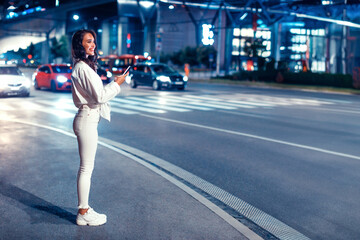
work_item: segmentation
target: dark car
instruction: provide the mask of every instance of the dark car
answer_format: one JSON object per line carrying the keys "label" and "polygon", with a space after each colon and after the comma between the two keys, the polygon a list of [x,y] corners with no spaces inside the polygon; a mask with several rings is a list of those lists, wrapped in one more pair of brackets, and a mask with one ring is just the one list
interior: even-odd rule
{"label": "dark car", "polygon": [[103,84],[107,84],[111,82],[112,73],[101,67],[98,67],[97,70],[97,72],[103,82]]}
{"label": "dark car", "polygon": [[26,78],[22,72],[21,72],[17,66],[5,65],[0,65],[0,96],[10,96],[17,95],[24,96],[28,97],[30,94],[30,88],[31,84],[30,79]]}
{"label": "dark car", "polygon": [[180,74],[167,65],[166,64],[152,63],[146,63],[142,64],[138,64],[134,65],[130,71],[129,75],[131,78],[130,84],[133,89],[140,85],[147,86],[151,86],[155,90],[159,90],[162,88],[176,88],[180,90],[184,90],[187,84],[187,77]]}

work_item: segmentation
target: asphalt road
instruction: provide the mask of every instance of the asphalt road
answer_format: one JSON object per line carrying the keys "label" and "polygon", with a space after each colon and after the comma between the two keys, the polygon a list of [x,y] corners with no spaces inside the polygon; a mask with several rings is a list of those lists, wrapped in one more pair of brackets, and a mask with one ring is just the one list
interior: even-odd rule
{"label": "asphalt road", "polygon": [[[134,89],[124,86],[121,94],[112,103],[112,122],[100,121],[99,134],[104,141],[110,140],[125,147],[129,152],[133,151],[161,169],[182,179],[188,184],[228,211],[250,219],[246,224],[256,223],[256,225],[281,239],[300,239],[305,236],[311,239],[359,239],[360,203],[359,183],[360,179],[360,135],[359,110],[360,100],[358,96],[302,91],[195,83],[190,83],[185,91],[169,90],[157,91],[144,87]],[[72,132],[72,118],[75,112],[71,100],[71,93],[54,93],[45,90],[32,92],[29,98],[8,98],[0,99],[1,118],[10,116]],[[285,231],[291,231],[286,238]],[[157,159],[166,163],[154,161]]]}

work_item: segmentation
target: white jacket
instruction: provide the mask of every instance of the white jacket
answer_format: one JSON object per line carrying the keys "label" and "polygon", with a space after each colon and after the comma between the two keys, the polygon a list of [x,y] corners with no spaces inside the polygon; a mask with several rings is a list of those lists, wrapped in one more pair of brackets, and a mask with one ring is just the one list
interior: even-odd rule
{"label": "white jacket", "polygon": [[71,77],[72,83],[72,95],[74,103],[77,108],[89,108],[93,109],[100,108],[100,116],[110,121],[110,106],[107,102],[112,99],[119,94],[121,90],[119,85],[115,82],[112,82],[104,86],[100,77],[89,65],[82,61],[80,61],[74,66]]}

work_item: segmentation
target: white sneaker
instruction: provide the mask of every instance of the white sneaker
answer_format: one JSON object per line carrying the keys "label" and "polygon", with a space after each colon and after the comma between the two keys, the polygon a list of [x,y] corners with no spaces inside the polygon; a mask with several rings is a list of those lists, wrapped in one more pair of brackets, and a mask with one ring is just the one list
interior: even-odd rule
{"label": "white sneaker", "polygon": [[85,226],[86,225],[93,226],[97,226],[105,224],[107,220],[107,218],[105,214],[100,214],[96,212],[91,208],[89,208],[87,212],[83,215],[79,213],[77,215],[76,221],[77,225]]}

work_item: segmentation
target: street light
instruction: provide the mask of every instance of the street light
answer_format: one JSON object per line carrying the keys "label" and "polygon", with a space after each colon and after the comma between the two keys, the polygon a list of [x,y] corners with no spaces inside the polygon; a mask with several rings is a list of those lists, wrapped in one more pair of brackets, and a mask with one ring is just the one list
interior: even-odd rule
{"label": "street light", "polygon": [[74,13],[73,18],[75,21],[79,20],[79,15],[75,14]]}

